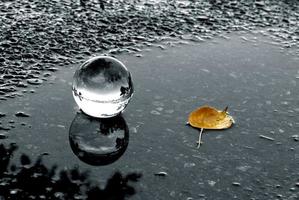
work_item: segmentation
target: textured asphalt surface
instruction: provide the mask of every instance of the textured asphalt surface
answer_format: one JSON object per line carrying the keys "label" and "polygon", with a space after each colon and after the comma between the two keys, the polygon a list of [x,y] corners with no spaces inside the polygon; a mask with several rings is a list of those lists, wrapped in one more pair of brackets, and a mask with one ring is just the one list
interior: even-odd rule
{"label": "textured asphalt surface", "polygon": [[20,90],[26,90],[28,84],[39,85],[55,71],[61,67],[80,62],[87,57],[104,53],[113,54],[124,52],[130,52],[140,57],[141,47],[152,46],[158,42],[165,41],[166,47],[175,43],[179,39],[191,40],[200,42],[210,38],[234,31],[249,31],[263,29],[265,35],[269,35],[281,48],[296,49],[295,53],[298,57],[298,26],[299,16],[298,0],[267,0],[263,1],[243,0],[238,1],[226,0],[180,1],[162,1],[158,2],[144,1],[104,1],[103,6],[96,0],[90,1],[65,0],[57,1],[50,0],[40,1],[17,0],[9,1],[0,1],[0,100],[6,100],[21,95]]}
{"label": "textured asphalt surface", "polygon": [[[299,174],[298,123],[298,2],[287,1],[206,1],[194,2],[170,1],[166,3],[111,1],[104,3],[104,9],[97,1],[88,1],[83,5],[76,1],[1,1],[0,6],[0,54],[0,199],[143,199],[211,199],[215,200],[230,199],[298,199]],[[122,117],[129,130],[129,140],[124,153],[111,164],[104,166],[95,166],[85,163],[78,151],[72,147],[69,131],[72,123],[80,115],[71,93],[72,76],[77,66],[91,56],[105,53],[116,56],[131,70],[136,93]],[[205,103],[221,109],[227,106],[237,122],[232,128],[222,132],[207,131],[203,136],[203,145],[199,150],[195,147],[199,131],[185,125],[189,112]],[[83,130],[88,130],[88,121],[76,125]]]}
{"label": "textured asphalt surface", "polygon": [[[83,150],[74,148],[71,134],[76,129],[86,135],[95,127],[94,120],[85,120],[81,116],[71,94],[72,76],[77,66],[70,66],[53,74],[41,87],[34,86],[35,94],[27,93],[21,98],[15,98],[1,104],[0,108],[2,113],[1,124],[2,144],[0,149],[2,161],[2,166],[0,190],[4,198],[28,196],[57,199],[85,199],[110,198],[123,199],[127,196],[131,199],[253,199],[290,199],[294,200],[298,198],[298,159],[299,155],[298,138],[298,59],[289,52],[267,43],[268,39],[260,34],[242,34],[237,35],[231,34],[229,39],[218,38],[206,42],[172,47],[165,50],[155,48],[145,51],[142,58],[129,55],[121,55],[117,58],[126,64],[132,75],[136,92],[124,113],[120,122],[125,122],[129,130],[127,144],[119,155],[111,156],[111,164],[103,166],[94,166],[102,162],[95,152],[102,151],[100,146]],[[224,131],[204,131],[202,148],[196,149],[196,142],[199,131],[185,125],[189,113],[197,107],[207,104],[220,109],[229,106],[229,112],[237,122],[233,127]],[[107,126],[118,131],[125,130],[123,125],[109,123],[103,126],[100,122],[98,131]],[[29,190],[26,182],[33,182],[37,189]],[[18,147],[11,157],[10,143]],[[39,156],[43,156],[42,161],[35,162]],[[82,137],[82,144],[89,142]],[[6,161],[11,161],[6,168]]]}

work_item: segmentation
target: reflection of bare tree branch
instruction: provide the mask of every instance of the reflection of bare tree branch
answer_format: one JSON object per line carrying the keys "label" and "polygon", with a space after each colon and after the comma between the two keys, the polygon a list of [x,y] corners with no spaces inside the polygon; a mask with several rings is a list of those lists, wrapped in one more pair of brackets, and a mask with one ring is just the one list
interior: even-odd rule
{"label": "reflection of bare tree branch", "polygon": [[117,172],[108,180],[105,188],[103,189],[99,187],[90,181],[88,172],[80,172],[78,168],[74,168],[69,170],[63,170],[61,171],[57,170],[57,166],[53,166],[49,168],[43,163],[41,155],[33,164],[27,155],[23,154],[20,159],[22,165],[18,166],[9,163],[17,147],[14,143],[7,147],[0,143],[0,199],[4,198],[5,199],[85,199],[89,200],[100,199],[114,199],[121,200],[133,195],[136,193],[135,188],[129,185],[130,182],[137,182],[141,176],[141,174],[133,173],[123,176],[121,173]]}

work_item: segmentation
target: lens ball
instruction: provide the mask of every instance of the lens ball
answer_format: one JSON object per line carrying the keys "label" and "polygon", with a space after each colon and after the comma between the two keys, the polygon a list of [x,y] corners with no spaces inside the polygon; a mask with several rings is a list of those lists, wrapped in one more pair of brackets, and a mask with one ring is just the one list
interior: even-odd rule
{"label": "lens ball", "polygon": [[123,63],[116,59],[108,56],[99,56],[90,59],[81,65],[76,71],[73,80],[73,87],[72,87],[74,99],[82,111],[88,115],[99,118],[109,118],[117,115],[125,109],[131,98],[134,92],[133,85],[130,73]]}

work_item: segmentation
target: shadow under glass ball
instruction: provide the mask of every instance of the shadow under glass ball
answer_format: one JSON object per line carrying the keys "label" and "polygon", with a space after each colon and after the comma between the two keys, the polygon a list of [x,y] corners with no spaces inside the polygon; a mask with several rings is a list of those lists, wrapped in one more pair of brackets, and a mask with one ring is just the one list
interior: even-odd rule
{"label": "shadow under glass ball", "polygon": [[126,149],[128,145],[129,139],[129,131],[126,122],[122,116],[120,115],[110,118],[93,118],[81,112],[75,116],[73,121],[69,130],[69,140],[72,150],[77,157],[82,161],[88,164],[97,166],[102,165],[106,165],[110,164],[114,162],[122,156]]}

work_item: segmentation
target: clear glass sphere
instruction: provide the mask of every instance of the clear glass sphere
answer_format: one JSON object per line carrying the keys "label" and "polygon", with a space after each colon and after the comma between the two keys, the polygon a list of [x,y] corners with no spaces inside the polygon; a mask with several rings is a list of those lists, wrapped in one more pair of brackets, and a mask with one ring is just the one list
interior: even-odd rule
{"label": "clear glass sphere", "polygon": [[82,111],[88,115],[99,118],[107,118],[112,117],[117,115],[125,109],[131,98],[134,90],[132,81],[130,73],[125,66],[125,65],[116,59],[108,56],[99,56],[88,60],[79,67],[76,71],[73,80],[73,95],[76,102]]}

